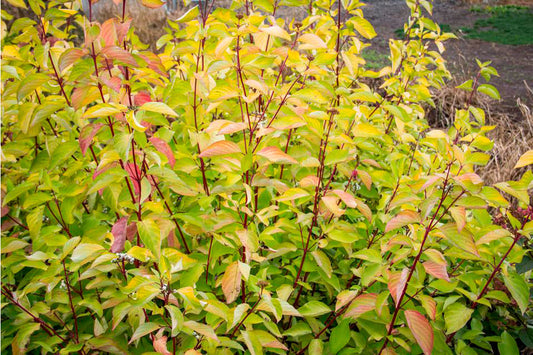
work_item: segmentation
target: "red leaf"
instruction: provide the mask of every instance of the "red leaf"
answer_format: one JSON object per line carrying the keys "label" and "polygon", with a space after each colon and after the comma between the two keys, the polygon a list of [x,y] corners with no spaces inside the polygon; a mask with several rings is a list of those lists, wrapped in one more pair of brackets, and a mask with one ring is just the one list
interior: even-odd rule
{"label": "red leaf", "polygon": [[98,132],[98,131],[105,125],[100,123],[98,124],[89,124],[83,127],[80,133],[79,139],[79,143],[82,154],[85,155],[86,152],[88,148],[91,144],[94,137]]}
{"label": "red leaf", "polygon": [[404,312],[407,322],[408,326],[416,340],[422,349],[425,355],[430,355],[432,351],[433,347],[434,340],[434,336],[432,328],[430,324],[424,316],[418,312],[413,310],[407,310]]}
{"label": "red leaf", "polygon": [[131,19],[127,19],[124,23],[120,22],[115,23],[115,25],[118,41],[119,43],[123,43],[126,36],[129,30],[131,23],[132,19],[130,18]]}
{"label": "red leaf", "polygon": [[133,183],[134,188],[136,196],[140,196],[141,189],[140,185],[142,177],[141,172],[138,167],[138,166],[132,163],[127,163],[125,167],[125,169]]}
{"label": "red leaf", "polygon": [[168,143],[161,139],[156,137],[152,137],[148,140],[152,143],[156,149],[167,157],[168,161],[172,168],[174,167],[176,161],[172,150]]}
{"label": "red leaf", "polygon": [[138,93],[134,96],[134,104],[137,106],[141,106],[145,103],[150,102],[152,101],[150,96],[148,92],[143,91]]}
{"label": "red leaf", "polygon": [[103,77],[101,75],[100,80],[104,85],[109,87],[115,91],[116,92],[120,92],[120,89],[122,84],[122,80],[118,77],[113,77],[109,78]]}
{"label": "red leaf", "polygon": [[390,231],[404,226],[410,224],[420,222],[420,217],[418,213],[414,211],[410,210],[404,210],[390,220],[387,224],[385,230],[386,233]]}
{"label": "red leaf", "polygon": [[111,232],[114,236],[114,240],[110,250],[110,252],[115,253],[121,252],[124,250],[124,246],[127,235],[127,226],[128,216],[119,218],[113,226]]}
{"label": "red leaf", "polygon": [[132,54],[117,46],[109,46],[103,48],[100,53],[105,57],[109,59],[113,59],[119,62],[133,67],[137,67],[137,63]]}
{"label": "red leaf", "polygon": [[175,228],[173,228],[169,233],[167,237],[168,246],[173,248],[177,248],[179,247],[179,243],[177,240],[175,233]]}
{"label": "red leaf", "polygon": [[132,241],[133,241],[135,236],[137,233],[137,226],[135,222],[133,222],[127,226],[126,235],[127,240]]}
{"label": "red leaf", "polygon": [[423,265],[427,273],[437,278],[447,280],[445,281],[450,281],[447,271],[447,265],[445,264],[441,264],[431,261],[427,261],[423,263]]}
{"label": "red leaf", "polygon": [[0,217],[4,217],[10,210],[8,206],[2,206],[1,209],[1,215]]}
{"label": "red leaf", "polygon": [[395,302],[395,305],[398,306],[400,299],[406,285],[408,274],[408,270],[409,269],[405,268],[400,272],[391,273],[388,284],[388,288]]}

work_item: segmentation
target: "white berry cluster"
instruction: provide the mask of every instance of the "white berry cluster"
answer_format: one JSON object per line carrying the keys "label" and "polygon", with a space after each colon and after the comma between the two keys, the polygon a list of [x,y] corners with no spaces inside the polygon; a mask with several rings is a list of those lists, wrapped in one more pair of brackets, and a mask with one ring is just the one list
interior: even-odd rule
{"label": "white berry cluster", "polygon": [[119,262],[124,261],[128,263],[134,263],[135,259],[131,256],[125,253],[116,253],[116,258],[111,261],[114,262]]}

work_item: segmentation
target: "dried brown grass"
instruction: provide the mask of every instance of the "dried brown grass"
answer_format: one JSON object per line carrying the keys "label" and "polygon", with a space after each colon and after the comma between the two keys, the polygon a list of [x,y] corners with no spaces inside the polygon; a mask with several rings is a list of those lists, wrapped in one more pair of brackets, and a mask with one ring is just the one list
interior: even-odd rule
{"label": "dried brown grass", "polygon": [[[503,181],[517,180],[529,168],[513,169],[516,163],[521,155],[533,147],[533,109],[523,101],[527,98],[517,99],[516,108],[504,106],[484,95],[477,94],[472,96],[471,104],[484,110],[486,117],[486,125],[495,126],[493,130],[488,133],[488,137],[494,142],[494,147],[490,152],[491,158],[486,166],[479,168],[478,173],[488,185]],[[470,96],[469,92],[455,88],[460,83],[453,81],[435,93],[434,99],[436,106],[428,111],[428,121],[431,126],[437,128],[451,127],[456,110],[465,108]],[[524,80],[530,98],[533,103],[533,91]]]}

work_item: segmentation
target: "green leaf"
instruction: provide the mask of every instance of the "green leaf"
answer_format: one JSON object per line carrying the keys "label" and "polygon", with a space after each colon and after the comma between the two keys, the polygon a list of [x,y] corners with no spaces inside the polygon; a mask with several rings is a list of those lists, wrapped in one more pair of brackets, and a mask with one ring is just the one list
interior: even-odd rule
{"label": "green leaf", "polygon": [[310,301],[298,309],[298,310],[302,316],[307,317],[316,317],[331,312],[331,310],[328,306],[321,302],[317,301]]}
{"label": "green leaf", "polygon": [[27,76],[21,81],[18,89],[17,96],[18,101],[22,101],[26,96],[32,93],[37,89],[42,87],[46,83],[51,79],[47,75],[42,73],[34,73],[36,74],[31,74]]}
{"label": "green leaf", "polygon": [[155,257],[157,262],[159,260],[161,251],[161,244],[162,242],[161,231],[157,223],[152,219],[146,219],[137,222],[137,229],[140,237],[143,243],[152,253]]}
{"label": "green leaf", "polygon": [[498,91],[493,85],[487,84],[481,84],[477,89],[477,91],[485,94],[494,99],[499,100],[501,99],[501,97]]}
{"label": "green leaf", "polygon": [[498,345],[498,349],[501,355],[519,355],[520,353],[519,349],[515,340],[513,336],[512,336],[506,331],[504,331],[501,336],[501,341]]}
{"label": "green leaf", "polygon": [[454,303],[447,307],[444,312],[444,316],[446,327],[446,334],[450,334],[454,333],[463,328],[470,319],[473,310],[467,307],[461,303]]}
{"label": "green leaf", "polygon": [[529,303],[529,288],[527,283],[523,277],[515,272],[509,271],[508,274],[503,273],[503,277],[505,285],[517,303],[520,309],[522,314],[524,314],[528,307]]}
{"label": "green leaf", "polygon": [[100,252],[100,251],[104,250],[103,246],[99,245],[100,244],[80,243],[74,250],[71,257],[72,261],[76,263],[84,263],[89,261],[88,259],[92,257],[94,258],[96,253]]}
{"label": "green leaf", "polygon": [[150,322],[146,322],[146,323],[141,324],[135,331],[132,336],[132,337],[128,343],[129,344],[130,344],[136,340],[162,327],[158,324]]}
{"label": "green leaf", "polygon": [[350,341],[351,337],[350,334],[349,319],[343,319],[340,324],[335,327],[332,331],[330,336],[329,345],[330,350],[332,354],[336,354],[339,351],[344,348],[346,344]]}

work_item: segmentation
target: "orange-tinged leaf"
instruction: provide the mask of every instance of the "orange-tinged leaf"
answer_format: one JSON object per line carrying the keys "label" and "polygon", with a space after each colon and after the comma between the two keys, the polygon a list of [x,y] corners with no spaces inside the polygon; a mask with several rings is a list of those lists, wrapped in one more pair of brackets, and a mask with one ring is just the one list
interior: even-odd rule
{"label": "orange-tinged leaf", "polygon": [[266,158],[270,161],[275,163],[288,164],[296,164],[298,163],[294,158],[287,154],[277,147],[270,146],[262,149],[257,153],[258,155]]}
{"label": "orange-tinged leaf", "polygon": [[162,338],[156,339],[154,337],[153,344],[154,350],[158,353],[166,355],[170,355],[172,354],[169,350],[168,352],[167,343],[167,337],[165,336],[160,337]]}
{"label": "orange-tinged leaf", "polygon": [[259,30],[272,36],[282,38],[290,41],[291,37],[284,29],[277,25],[274,26],[273,26],[261,28]]}
{"label": "orange-tinged leaf", "polygon": [[76,62],[85,55],[88,54],[84,50],[76,48],[71,48],[62,53],[59,59],[59,71],[61,72],[69,66],[75,63]]}
{"label": "orange-tinged leaf", "polygon": [[227,267],[225,272],[222,278],[222,289],[224,294],[226,298],[226,302],[229,304],[236,300],[241,288],[241,274],[237,260],[231,264]]}
{"label": "orange-tinged leaf", "polygon": [[495,240],[497,240],[503,238],[512,236],[512,235],[508,230],[501,228],[489,232],[482,236],[476,243],[476,245],[480,245],[487,244]]}
{"label": "orange-tinged leaf", "polygon": [[331,192],[338,196],[347,206],[353,208],[357,207],[357,204],[355,199],[352,195],[351,193],[341,190],[335,189],[337,190],[332,190]]}
{"label": "orange-tinged leaf", "polygon": [[357,295],[357,291],[348,290],[344,290],[338,294],[336,298],[337,300],[336,304],[335,309],[336,312],[344,306],[352,301]]}
{"label": "orange-tinged leaf", "polygon": [[100,37],[104,40],[106,46],[109,46],[116,45],[118,40],[117,33],[115,26],[115,21],[117,21],[117,19],[115,18],[111,18],[107,20],[101,25]]}
{"label": "orange-tinged leaf", "polygon": [[76,87],[73,91],[71,98],[71,102],[73,107],[77,110],[92,103],[101,97],[98,88],[94,86],[85,86],[83,87]]}
{"label": "orange-tinged leaf", "polygon": [[440,227],[439,226],[439,230],[445,237],[448,240],[457,247],[462,249],[479,257],[479,253],[476,246],[472,233],[465,228],[461,231],[459,231],[455,223],[449,223],[445,225]]}
{"label": "orange-tinged leaf", "polygon": [[427,261],[422,264],[427,273],[437,278],[447,280],[445,281],[450,281],[447,271],[447,266],[442,264],[437,263],[432,261]]}
{"label": "orange-tinged leaf", "polygon": [[400,272],[393,272],[389,277],[389,281],[387,285],[392,297],[395,302],[395,305],[398,306],[402,294],[406,285],[409,269],[405,268]]}
{"label": "orange-tinged leaf", "polygon": [[424,316],[418,312],[414,310],[406,310],[404,314],[406,318],[408,326],[416,340],[422,349],[425,355],[430,355],[432,351],[433,347],[434,337],[433,331],[430,324]]}
{"label": "orange-tinged leaf", "polygon": [[358,176],[361,180],[367,189],[370,190],[372,185],[372,179],[369,173],[363,170],[358,169],[357,172]]}
{"label": "orange-tinged leaf", "polygon": [[466,210],[464,206],[457,206],[449,209],[449,211],[452,217],[455,221],[457,225],[458,230],[460,233],[465,226],[466,224]]}
{"label": "orange-tinged leaf", "polygon": [[230,134],[244,130],[247,128],[247,124],[244,122],[230,122],[222,127],[218,132],[219,135]]}
{"label": "orange-tinged leaf", "polygon": [[404,210],[390,220],[386,225],[385,232],[388,232],[395,229],[400,228],[409,224],[418,223],[420,222],[420,217],[418,213],[414,211],[410,210]]}
{"label": "orange-tinged leaf", "polygon": [[336,197],[332,196],[322,196],[321,201],[327,209],[329,212],[333,213],[336,217],[343,215],[345,211],[340,208],[338,204],[338,200]]}
{"label": "orange-tinged leaf", "polygon": [[168,143],[161,139],[156,137],[151,137],[149,140],[154,146],[157,150],[166,156],[171,167],[174,167],[175,161],[176,161],[173,153],[172,150],[168,144]]}
{"label": "orange-tinged leaf", "polygon": [[218,141],[212,144],[203,151],[199,156],[200,158],[217,156],[238,153],[242,152],[237,144],[229,141],[223,141]]}
{"label": "orange-tinged leaf", "polygon": [[432,248],[425,250],[424,253],[429,259],[435,263],[443,265],[447,265],[446,259],[445,258],[443,254],[439,251],[435,249],[430,249]]}
{"label": "orange-tinged leaf", "polygon": [[365,313],[371,311],[375,309],[376,305],[377,294],[373,293],[369,293],[367,294],[363,294],[359,296],[353,301],[344,315],[345,318],[351,317],[355,319],[356,318]]}
{"label": "orange-tinged leaf", "polygon": [[273,341],[268,342],[262,345],[265,347],[281,349],[287,351],[289,350],[285,345],[280,342],[276,340],[271,340]]}
{"label": "orange-tinged leaf", "polygon": [[310,49],[327,48],[326,44],[321,38],[314,34],[310,33],[308,33],[301,35],[298,39],[298,41],[305,43],[298,48],[302,49]]}
{"label": "orange-tinged leaf", "polygon": [[302,187],[316,187],[318,184],[319,180],[317,176],[315,175],[308,175],[300,180],[299,185]]}
{"label": "orange-tinged leaf", "polygon": [[359,211],[368,221],[371,221],[373,216],[371,209],[365,203],[358,199],[355,199],[356,204]]}

